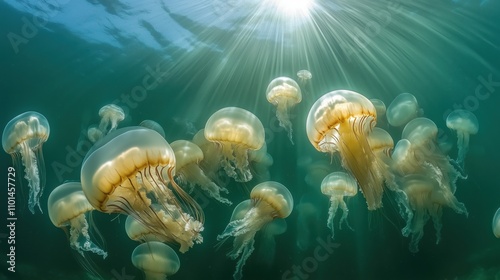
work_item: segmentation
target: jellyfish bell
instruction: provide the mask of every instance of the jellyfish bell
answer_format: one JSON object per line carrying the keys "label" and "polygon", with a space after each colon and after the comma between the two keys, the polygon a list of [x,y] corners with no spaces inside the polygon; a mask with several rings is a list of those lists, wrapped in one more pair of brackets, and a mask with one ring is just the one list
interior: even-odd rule
{"label": "jellyfish bell", "polygon": [[263,125],[257,117],[249,111],[235,107],[226,107],[214,113],[207,121],[205,126],[204,135],[207,140],[217,144],[220,150],[222,158],[220,163],[228,176],[233,178],[239,182],[249,182],[253,177],[249,169],[248,154],[248,150],[257,150],[261,148],[265,141],[265,134]]}
{"label": "jellyfish bell", "polygon": [[[195,243],[201,243],[204,218],[203,212],[198,204],[172,180],[175,173],[175,156],[173,150],[164,138],[155,131],[141,127],[128,127],[111,132],[93,146],[83,161],[81,172],[81,179],[83,191],[90,203],[96,210],[107,213],[121,213],[131,215],[161,239],[181,246],[180,252],[185,252]],[[163,178],[162,170],[167,169],[168,180]],[[182,229],[181,235],[177,234],[178,228]]]}
{"label": "jellyfish bell", "polygon": [[296,82],[292,79],[287,77],[280,77],[271,81],[267,88],[266,93],[266,97],[268,101],[276,107],[276,116],[279,122],[279,125],[285,129],[288,133],[288,137],[293,144],[292,135],[292,124],[290,118],[289,111],[297,104],[301,102],[302,96],[300,88]]}
{"label": "jellyfish bell", "polygon": [[246,261],[253,251],[255,242],[254,238],[256,233],[269,223],[278,218],[283,219],[289,216],[293,208],[293,198],[289,190],[283,185],[277,182],[272,181],[268,181],[259,184],[254,187],[250,194],[251,201],[243,202],[236,206],[231,219],[229,223],[222,234],[218,235],[217,240],[224,240],[231,236],[235,238],[233,245],[233,250],[227,255],[233,259],[240,258],[237,264],[235,272],[233,275],[234,279],[242,279],[242,269]]}
{"label": "jellyfish bell", "polygon": [[97,126],[90,126],[87,131],[87,136],[89,140],[93,143],[94,143],[103,138],[104,134]]}
{"label": "jellyfish bell", "polygon": [[374,210],[382,207],[383,183],[384,179],[373,163],[375,156],[368,142],[367,137],[372,130],[376,123],[376,110],[372,103],[365,97],[357,92],[345,90],[337,90],[328,93],[319,98],[313,105],[310,110],[306,121],[308,138],[313,146],[319,151],[333,154],[338,152],[341,159],[342,166],[352,174],[358,182],[363,194],[366,199],[369,210]]}
{"label": "jellyfish bell", "polygon": [[134,266],[144,272],[146,280],[164,280],[173,275],[180,269],[180,262],[179,258],[173,249],[167,245],[163,243],[155,241],[149,241],[151,242],[144,243],[137,246],[132,253],[131,259]]}
{"label": "jellyfish bell", "polygon": [[475,115],[470,111],[461,109],[453,110],[447,117],[446,122],[447,127],[452,130],[456,131],[457,135],[457,139],[458,153],[457,162],[463,169],[465,157],[467,153],[469,146],[469,139],[470,135],[476,134],[479,128],[479,124],[477,119]]}
{"label": "jellyfish bell", "polygon": [[386,114],[388,122],[391,126],[400,127],[406,124],[410,121],[418,116],[420,111],[417,99],[412,94],[408,93],[401,93],[393,100],[387,109]]}
{"label": "jellyfish bell", "polygon": [[132,240],[140,242],[157,241],[161,242],[166,241],[159,238],[161,237],[157,235],[148,228],[143,225],[137,220],[132,216],[128,215],[127,216],[125,223],[125,229],[128,237]]}
{"label": "jellyfish bell", "polygon": [[297,72],[297,76],[299,80],[302,84],[304,84],[312,78],[312,75],[310,71],[306,70],[300,70]]}
{"label": "jellyfish bell", "polygon": [[106,258],[108,254],[100,248],[92,241],[89,233],[92,225],[88,223],[86,216],[94,209],[85,196],[82,189],[82,185],[78,182],[68,182],[56,187],[50,194],[48,200],[48,212],[50,220],[56,227],[65,229],[69,229],[69,240],[71,248],[75,250],[84,257],[84,251],[92,252]]}
{"label": "jellyfish bell", "polygon": [[[125,114],[122,108],[114,104],[110,104],[102,107],[99,111],[99,115],[101,118],[100,124],[99,125],[99,129],[105,134],[109,133],[117,128],[119,122],[123,121],[125,117]],[[109,131],[108,129],[109,126]]]}
{"label": "jellyfish bell", "polygon": [[50,132],[50,127],[48,121],[42,114],[32,111],[28,111],[17,116],[8,122],[4,129],[2,137],[2,145],[4,150],[12,156],[14,165],[20,169],[21,165],[24,167],[24,177],[28,182],[29,189],[28,207],[31,213],[34,214],[34,209],[37,204],[40,212],[42,212],[39,201],[43,193],[45,182],[45,166],[43,156],[42,146],[48,139]]}
{"label": "jellyfish bell", "polygon": [[153,130],[157,132],[164,138],[165,138],[165,132],[162,126],[158,123],[152,120],[143,120],[140,124],[140,126],[148,128]]}
{"label": "jellyfish bell", "polygon": [[344,197],[352,197],[357,194],[358,188],[356,180],[350,175],[344,172],[334,172],[327,175],[323,180],[321,184],[321,192],[330,198],[330,202],[329,215],[328,219],[327,226],[331,231],[331,238],[334,239],[334,219],[338,208],[342,209],[343,214],[339,222],[339,229],[342,229],[342,224],[344,221],[349,228],[350,227],[347,221],[348,214],[349,210],[344,200]]}
{"label": "jellyfish bell", "polygon": [[173,149],[176,159],[176,170],[177,172],[176,177],[185,185],[186,183],[191,184],[191,192],[196,184],[211,197],[222,203],[230,205],[233,204],[228,199],[221,196],[221,192],[228,192],[225,188],[221,188],[205,175],[204,171],[198,166],[199,162],[203,160],[204,156],[202,151],[195,143],[185,140],[178,140],[171,143],[171,148]]}

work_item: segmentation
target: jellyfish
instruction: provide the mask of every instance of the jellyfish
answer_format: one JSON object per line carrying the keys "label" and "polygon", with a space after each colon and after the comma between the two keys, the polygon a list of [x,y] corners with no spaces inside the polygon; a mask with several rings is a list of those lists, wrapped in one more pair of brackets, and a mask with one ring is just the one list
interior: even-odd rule
{"label": "jellyfish", "polygon": [[277,182],[271,181],[266,181],[255,186],[250,193],[250,199],[242,202],[235,207],[230,221],[222,234],[218,235],[217,240],[224,240],[232,236],[234,237],[232,252],[227,253],[229,257],[234,260],[240,257],[233,275],[234,279],[242,279],[242,269],[246,261],[254,249],[254,235],[263,227],[277,218],[283,219],[289,216],[293,208],[293,198],[289,190],[283,185]]}
{"label": "jellyfish", "polygon": [[189,193],[191,193],[195,185],[197,185],[210,196],[222,203],[230,205],[233,203],[220,195],[221,191],[227,193],[228,193],[227,189],[220,187],[207,177],[198,164],[204,157],[202,150],[195,144],[186,140],[178,140],[171,143],[171,148],[173,149],[176,159],[176,169],[177,173],[176,176],[183,184],[189,183],[191,188]]}
{"label": "jellyfish", "polygon": [[[180,252],[185,252],[196,243],[202,243],[201,231],[203,230],[204,216],[201,207],[181,188],[174,182],[176,160],[173,150],[164,138],[155,131],[141,127],[128,127],[111,132],[93,146],[84,159],[81,171],[81,181],[83,190],[90,203],[96,210],[107,213],[121,213],[131,215],[154,234],[162,240],[180,245]],[[162,175],[165,168],[166,176]]]}
{"label": "jellyfish", "polygon": [[386,115],[388,121],[391,126],[399,127],[404,125],[419,115],[419,107],[417,99],[412,94],[408,93],[401,93],[393,100],[387,109]]}
{"label": "jellyfish", "polygon": [[140,124],[140,126],[148,128],[154,130],[160,134],[161,136],[165,138],[165,134],[164,130],[161,125],[156,122],[152,120],[143,120]]}
{"label": "jellyfish", "polygon": [[468,215],[467,211],[463,203],[458,202],[449,189],[440,187],[439,183],[433,178],[425,174],[411,174],[402,178],[400,186],[405,195],[398,198],[398,203],[400,204],[403,217],[406,219],[406,225],[402,230],[402,234],[407,237],[411,235],[411,240],[409,246],[410,251],[414,253],[418,252],[418,245],[424,233],[424,227],[428,220],[432,218],[436,234],[436,244],[440,243],[442,225],[441,220],[443,207],[448,207],[460,214]]}
{"label": "jellyfish", "polygon": [[157,241],[162,242],[167,241],[160,238],[162,237],[157,235],[138,221],[133,216],[127,215],[125,222],[125,229],[128,236],[131,240],[137,241],[142,243],[152,241]]}
{"label": "jellyfish", "polygon": [[297,216],[296,245],[300,250],[305,251],[309,249],[312,245],[313,236],[317,236],[319,234],[320,230],[318,225],[322,224],[320,221],[320,207],[318,204],[319,198],[309,193],[302,196],[298,205],[293,208],[297,211]]}
{"label": "jellyfish", "polygon": [[469,138],[471,134],[475,134],[478,132],[479,124],[477,119],[475,115],[470,111],[461,109],[457,109],[449,114],[446,120],[446,124],[448,128],[456,131],[457,135],[458,156],[456,161],[463,169],[465,157],[467,153],[469,145]]}
{"label": "jellyfish", "polygon": [[492,221],[492,228],[493,234],[494,234],[496,238],[500,238],[500,207],[495,213],[495,214]]}
{"label": "jellyfish", "polygon": [[81,182],[68,182],[56,187],[50,194],[48,200],[48,212],[50,220],[56,227],[65,229],[66,234],[69,227],[69,240],[71,248],[75,250],[82,256],[84,256],[84,251],[92,252],[106,258],[108,254],[96,245],[91,239],[90,234],[90,226],[85,216],[95,209],[88,201],[83,192]]}
{"label": "jellyfish", "polygon": [[149,241],[151,242],[144,243],[137,246],[132,253],[131,259],[134,266],[144,272],[146,280],[166,280],[168,276],[174,275],[180,269],[180,262],[179,258],[173,249],[169,246],[163,243],[155,241]]}
{"label": "jellyfish", "polygon": [[377,99],[370,99],[370,101],[374,106],[376,110],[376,114],[379,121],[380,120],[382,119],[380,118],[386,114],[386,107],[385,103],[381,100]]}
{"label": "jellyfish", "polygon": [[300,88],[296,82],[290,78],[286,77],[280,77],[271,81],[266,91],[266,97],[268,101],[276,107],[276,116],[279,122],[279,125],[285,129],[288,133],[288,136],[293,145],[292,134],[292,124],[290,118],[289,111],[297,104],[301,102],[302,96]]}
{"label": "jellyfish", "polygon": [[89,140],[93,143],[94,143],[103,138],[104,135],[102,131],[96,126],[90,126],[87,131],[87,136]]}
{"label": "jellyfish", "polygon": [[356,181],[352,176],[344,172],[333,172],[326,176],[323,180],[321,184],[321,192],[325,195],[330,197],[330,202],[329,215],[327,225],[328,228],[331,229],[331,238],[334,239],[334,219],[338,208],[342,209],[343,214],[339,222],[339,229],[342,229],[342,224],[344,221],[349,228],[350,227],[347,221],[348,212],[348,208],[344,200],[344,197],[352,197],[357,194],[358,188]]}
{"label": "jellyfish", "polygon": [[384,179],[382,173],[377,169],[377,165],[373,163],[376,159],[367,139],[368,135],[372,130],[376,123],[376,111],[374,106],[367,98],[360,94],[352,91],[344,90],[337,90],[326,94],[319,98],[313,105],[309,112],[307,120],[307,134],[311,143],[318,151],[331,153],[332,155],[338,152],[341,158],[341,165],[352,174],[358,182],[363,194],[366,199],[369,210],[374,210],[382,207],[383,183]]}
{"label": "jellyfish", "polygon": [[2,140],[3,149],[12,156],[13,162],[17,169],[21,164],[24,168],[24,177],[28,182],[29,189],[28,208],[33,215],[37,204],[40,212],[42,212],[39,201],[42,195],[45,184],[45,167],[43,157],[42,144],[48,140],[50,132],[50,127],[46,118],[39,112],[29,111],[17,116],[7,123],[3,131]]}
{"label": "jellyfish", "polygon": [[207,121],[205,126],[204,135],[207,140],[217,144],[220,150],[222,159],[220,163],[228,176],[233,178],[238,182],[247,182],[251,180],[253,176],[249,170],[248,153],[249,150],[257,150],[261,148],[265,141],[265,134],[263,125],[257,117],[249,111],[235,107],[226,107],[214,113]]}
{"label": "jellyfish", "polygon": [[[101,118],[100,124],[99,125],[99,129],[105,134],[106,134],[116,129],[120,121],[124,120],[125,116],[123,109],[118,106],[114,104],[110,104],[102,107],[99,111],[99,115]],[[108,130],[108,126],[109,128],[110,126],[109,131]]]}
{"label": "jellyfish", "polygon": [[268,181],[270,177],[269,167],[273,164],[273,159],[271,155],[267,151],[267,145],[265,141],[261,148],[257,150],[249,150],[248,155],[249,164],[251,168],[253,174],[258,178],[263,181]]}
{"label": "jellyfish", "polygon": [[310,71],[306,70],[301,70],[297,72],[297,76],[299,80],[300,83],[303,84],[307,83],[312,77],[312,75]]}
{"label": "jellyfish", "polygon": [[397,189],[397,185],[395,181],[395,176],[392,171],[393,164],[391,156],[392,152],[394,148],[394,142],[390,134],[386,131],[378,127],[374,127],[372,131],[368,136],[368,142],[370,147],[375,155],[375,160],[371,163],[375,165],[374,169],[378,170],[384,178],[386,185],[389,189],[393,190]]}
{"label": "jellyfish", "polygon": [[269,267],[273,265],[276,255],[276,242],[275,237],[284,233],[287,229],[287,224],[285,220],[281,219],[276,219],[271,222],[263,227],[260,232],[260,244],[258,249],[259,261]]}

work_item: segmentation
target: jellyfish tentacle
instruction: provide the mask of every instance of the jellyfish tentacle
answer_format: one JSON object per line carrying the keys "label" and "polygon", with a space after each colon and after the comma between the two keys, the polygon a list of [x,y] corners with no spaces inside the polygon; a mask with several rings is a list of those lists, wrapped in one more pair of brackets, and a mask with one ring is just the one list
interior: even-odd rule
{"label": "jellyfish tentacle", "polygon": [[292,138],[293,128],[292,130],[292,125],[289,114],[289,107],[293,106],[295,104],[288,104],[289,102],[284,101],[286,102],[280,102],[276,104],[277,108],[276,112],[276,116],[279,122],[279,125],[285,129],[287,131],[290,142],[291,140],[292,146],[294,143]]}
{"label": "jellyfish tentacle", "polygon": [[28,181],[28,185],[30,188],[28,204],[28,207],[31,213],[34,214],[34,208],[36,204],[43,214],[39,201],[41,195],[40,190],[41,192],[40,180],[38,166],[36,155],[28,146],[27,144],[23,143],[22,147],[25,152],[21,153],[22,163],[25,169],[25,174],[24,178]]}
{"label": "jellyfish tentacle", "polygon": [[233,144],[234,147],[232,148],[234,152],[233,162],[235,165],[235,174],[237,174],[235,180],[238,182],[246,182],[250,181],[253,177],[249,167],[248,157],[248,153],[246,149],[242,149]]}
{"label": "jellyfish tentacle", "polygon": [[70,246],[83,256],[84,255],[83,251],[88,251],[94,253],[103,257],[104,260],[107,256],[107,253],[92,242],[90,238],[89,231],[89,225],[83,213],[74,219],[70,220]]}
{"label": "jellyfish tentacle", "polygon": [[236,269],[232,277],[236,280],[242,279],[243,274],[242,273],[243,266],[244,266],[247,260],[250,256],[254,250],[254,245],[255,241],[254,238],[250,238],[245,241],[237,252],[237,256],[231,256],[232,260],[236,259],[241,253],[241,258],[237,261]]}
{"label": "jellyfish tentacle", "polygon": [[339,204],[340,208],[341,208],[343,213],[340,220],[339,225],[339,229],[342,229],[342,223],[345,223],[349,229],[353,230],[351,226],[349,224],[347,220],[348,214],[349,211],[345,202],[343,199],[340,199]]}

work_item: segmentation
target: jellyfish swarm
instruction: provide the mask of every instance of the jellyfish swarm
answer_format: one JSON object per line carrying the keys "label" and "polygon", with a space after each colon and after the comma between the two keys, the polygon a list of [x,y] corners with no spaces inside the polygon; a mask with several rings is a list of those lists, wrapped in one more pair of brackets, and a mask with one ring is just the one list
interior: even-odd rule
{"label": "jellyfish swarm", "polygon": [[235,107],[226,107],[214,113],[207,121],[205,126],[204,135],[207,140],[217,144],[220,150],[222,158],[220,163],[228,176],[233,178],[239,182],[249,182],[253,177],[249,169],[248,154],[248,150],[257,150],[261,148],[265,140],[265,134],[263,125],[257,117],[249,111]]}
{"label": "jellyfish swarm", "polygon": [[367,137],[372,130],[376,123],[376,113],[375,108],[371,102],[364,96],[356,92],[345,90],[337,90],[326,94],[319,98],[313,105],[309,112],[307,120],[307,134],[311,143],[318,151],[331,153],[332,155],[337,152],[340,154],[342,166],[352,174],[358,182],[363,194],[366,199],[369,210],[374,210],[382,207],[383,183],[384,179],[375,161],[375,156],[368,142]]}
{"label": "jellyfish swarm", "polygon": [[278,182],[268,181],[259,184],[254,187],[250,194],[250,200],[246,200],[237,205],[234,210],[230,221],[222,234],[218,235],[217,239],[222,240],[233,236],[234,238],[232,251],[227,254],[233,260],[240,257],[233,275],[234,279],[242,279],[242,269],[246,261],[254,249],[254,237],[257,231],[267,224],[278,218],[282,219],[289,216],[293,208],[293,199],[291,194],[287,188]]}
{"label": "jellyfish swarm", "polygon": [[173,249],[167,245],[163,243],[155,241],[149,241],[151,242],[144,243],[137,246],[132,253],[131,259],[134,266],[144,272],[146,280],[165,280],[169,276],[173,275],[180,269],[180,261],[177,255]]}
{"label": "jellyfish swarm", "polygon": [[339,229],[342,229],[342,224],[344,221],[349,228],[349,225],[346,220],[348,215],[348,208],[344,200],[344,197],[351,197],[357,194],[358,187],[356,182],[354,178],[350,175],[344,172],[333,172],[326,176],[323,180],[321,184],[321,192],[325,195],[330,197],[330,202],[329,215],[327,225],[328,228],[331,229],[331,238],[334,239],[334,220],[336,212],[339,207],[341,208],[343,213],[341,218],[339,222]]}
{"label": "jellyfish swarm", "polygon": [[[123,109],[118,106],[114,104],[110,104],[102,107],[99,111],[99,115],[101,118],[100,124],[99,125],[99,129],[104,133],[102,134],[106,134],[116,129],[120,121],[124,120],[125,116]],[[109,126],[109,131],[108,129]]]}
{"label": "jellyfish swarm", "polygon": [[279,125],[285,129],[288,133],[288,136],[293,145],[292,134],[292,124],[290,120],[289,110],[297,104],[301,102],[302,96],[300,88],[296,82],[290,78],[286,77],[280,77],[271,81],[267,88],[266,93],[266,97],[268,101],[276,107],[276,116],[279,122]]}
{"label": "jellyfish swarm", "polygon": [[[82,188],[91,205],[97,210],[107,213],[121,213],[131,215],[161,239],[167,242],[180,244],[180,252],[186,252],[195,243],[201,243],[204,218],[202,209],[184,190],[177,185],[173,179],[176,164],[174,152],[165,139],[155,131],[141,127],[129,127],[111,132],[93,146],[83,161],[81,173]],[[165,168],[168,178],[164,178],[162,172]],[[172,187],[168,188],[168,181]]]}
{"label": "jellyfish swarm", "polygon": [[458,156],[456,160],[460,167],[464,168],[464,163],[465,157],[467,153],[469,145],[469,138],[471,134],[477,134],[479,126],[478,121],[476,117],[472,112],[466,110],[458,109],[460,110],[455,110],[448,115],[446,120],[446,124],[448,128],[456,131],[457,135]]}
{"label": "jellyfish swarm", "polygon": [[50,194],[48,200],[48,210],[49,218],[56,227],[65,229],[66,234],[69,226],[69,240],[71,248],[75,250],[84,257],[84,251],[88,251],[100,255],[105,259],[108,254],[91,241],[89,224],[85,216],[95,209],[88,201],[83,192],[81,183],[77,182],[68,182],[56,187]]}
{"label": "jellyfish swarm", "polygon": [[42,213],[39,201],[43,193],[45,182],[45,168],[42,147],[43,143],[47,141],[50,133],[50,127],[46,118],[38,112],[29,111],[17,116],[7,123],[2,136],[2,144],[5,151],[12,156],[13,162],[16,167],[24,166],[24,177],[28,182],[29,190],[28,208],[33,215],[36,204]]}
{"label": "jellyfish swarm", "polygon": [[173,149],[176,159],[176,167],[177,173],[174,177],[179,180],[182,185],[190,184],[189,194],[193,191],[195,185],[197,185],[210,196],[222,203],[231,205],[232,203],[228,199],[221,196],[220,191],[228,193],[227,189],[220,187],[207,177],[198,164],[204,157],[202,150],[195,144],[186,140],[178,140],[171,143],[171,148]]}
{"label": "jellyfish swarm", "polygon": [[398,127],[402,126],[406,124],[410,121],[418,116],[419,112],[419,107],[417,99],[412,94],[408,93],[401,93],[393,100],[387,109],[386,114],[388,122],[392,126]]}

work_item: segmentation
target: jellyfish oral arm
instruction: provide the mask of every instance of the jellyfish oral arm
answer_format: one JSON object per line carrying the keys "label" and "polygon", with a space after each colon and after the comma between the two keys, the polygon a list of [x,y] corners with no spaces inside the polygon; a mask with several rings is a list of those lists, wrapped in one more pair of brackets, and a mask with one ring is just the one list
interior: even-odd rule
{"label": "jellyfish oral arm", "polygon": [[466,153],[467,155],[469,144],[469,134],[463,132],[457,131],[457,139],[458,153],[457,162],[463,169]]}
{"label": "jellyfish oral arm", "polygon": [[70,246],[83,256],[84,256],[83,251],[88,251],[97,254],[102,256],[104,260],[107,256],[107,252],[104,251],[96,245],[90,240],[89,230],[89,226],[84,214],[81,214],[75,218],[70,221]]}
{"label": "jellyfish oral arm", "polygon": [[34,208],[37,204],[41,212],[43,212],[39,203],[39,199],[41,195],[40,179],[39,174],[38,165],[36,155],[30,148],[26,143],[22,143],[22,151],[21,153],[22,163],[25,168],[25,178],[28,182],[30,188],[28,204],[28,207],[31,213],[34,214]]}

